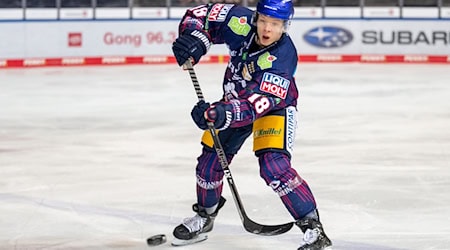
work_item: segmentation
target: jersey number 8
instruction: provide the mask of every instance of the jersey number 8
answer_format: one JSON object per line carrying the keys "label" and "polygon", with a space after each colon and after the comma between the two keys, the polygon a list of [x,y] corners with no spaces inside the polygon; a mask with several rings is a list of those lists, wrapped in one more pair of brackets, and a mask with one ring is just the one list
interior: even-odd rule
{"label": "jersey number 8", "polygon": [[267,110],[270,106],[270,102],[268,98],[259,94],[255,94],[257,93],[253,94],[248,98],[248,100],[251,104],[252,103],[257,113],[260,114]]}
{"label": "jersey number 8", "polygon": [[190,9],[195,16],[198,17],[205,17],[207,14],[208,8],[203,6],[198,6],[200,7],[197,7]]}

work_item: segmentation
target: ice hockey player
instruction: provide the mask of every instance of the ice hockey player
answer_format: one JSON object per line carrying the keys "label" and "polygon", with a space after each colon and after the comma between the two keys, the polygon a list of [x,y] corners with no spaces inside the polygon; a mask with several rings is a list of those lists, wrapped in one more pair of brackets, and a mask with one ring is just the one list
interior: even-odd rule
{"label": "ice hockey player", "polygon": [[173,52],[180,67],[189,59],[193,60],[194,66],[213,44],[226,44],[230,51],[230,59],[227,66],[223,82],[223,99],[211,104],[201,101],[194,106],[191,113],[193,120],[200,129],[206,130],[202,138],[203,148],[196,167],[197,203],[192,206],[196,216],[186,219],[174,229],[174,245],[183,245],[206,240],[206,233],[212,231],[214,221],[225,201],[221,195],[222,191],[224,174],[213,146],[213,140],[207,128],[207,121],[213,122],[230,163],[247,138],[253,133],[253,150],[259,162],[260,175],[268,185],[277,193],[303,233],[300,250],[326,249],[332,245],[320,221],[315,199],[307,183],[291,166],[291,159],[297,123],[297,106],[298,92],[294,76],[298,59],[296,49],[287,32],[294,13],[292,0],[260,0],[257,4],[256,12],[243,6],[217,3],[198,6],[187,10],[179,25],[179,36],[172,45]]}

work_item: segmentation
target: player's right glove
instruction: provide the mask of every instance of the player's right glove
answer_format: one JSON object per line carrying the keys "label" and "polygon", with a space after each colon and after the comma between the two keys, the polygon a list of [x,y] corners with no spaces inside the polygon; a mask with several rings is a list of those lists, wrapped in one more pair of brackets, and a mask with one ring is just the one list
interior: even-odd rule
{"label": "player's right glove", "polygon": [[232,116],[231,112],[226,110],[226,105],[219,102],[213,103],[213,105],[206,103],[202,100],[197,103],[193,108],[191,112],[192,118],[196,124],[200,129],[206,130],[208,127],[207,122],[212,122],[215,128],[221,130],[226,129],[230,125]]}
{"label": "player's right glove", "polygon": [[205,101],[202,100],[198,102],[197,103],[193,108],[191,112],[191,116],[193,120],[198,127],[203,130],[205,130],[209,127],[207,125],[207,121],[205,117],[205,112],[210,108],[210,104],[205,102]]}
{"label": "player's right glove", "polygon": [[185,30],[183,34],[176,39],[172,46],[173,53],[180,67],[190,58],[194,59],[192,63],[194,65],[199,61],[202,56],[206,54],[211,45],[209,39],[205,33],[201,31],[197,30]]}

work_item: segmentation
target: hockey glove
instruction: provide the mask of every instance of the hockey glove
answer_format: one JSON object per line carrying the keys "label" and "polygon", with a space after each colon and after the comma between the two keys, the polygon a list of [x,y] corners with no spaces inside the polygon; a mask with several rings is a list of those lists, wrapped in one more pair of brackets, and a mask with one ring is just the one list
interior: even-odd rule
{"label": "hockey glove", "polygon": [[192,58],[193,60],[192,64],[195,65],[200,59],[204,55],[205,55],[211,45],[211,44],[206,34],[198,30],[185,30],[183,34],[176,39],[172,46],[173,52],[179,66],[182,66],[188,59]]}
{"label": "hockey glove", "polygon": [[221,130],[226,129],[230,125],[231,121],[231,116],[232,118],[231,112],[226,111],[225,106],[219,103],[212,105],[203,101],[199,101],[193,108],[191,114],[192,118],[196,124],[200,129],[204,130],[208,129],[207,122],[211,122],[214,124],[214,128]]}
{"label": "hockey glove", "polygon": [[202,99],[202,101],[199,101],[193,108],[191,112],[191,116],[193,120],[198,127],[203,130],[205,130],[208,128],[206,119],[205,118],[205,111],[210,108],[210,104],[209,103],[205,103]]}

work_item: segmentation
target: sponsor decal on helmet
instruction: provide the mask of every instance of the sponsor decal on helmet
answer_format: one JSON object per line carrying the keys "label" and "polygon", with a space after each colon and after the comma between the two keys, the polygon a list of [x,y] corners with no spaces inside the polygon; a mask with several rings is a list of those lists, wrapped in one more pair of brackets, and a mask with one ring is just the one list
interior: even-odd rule
{"label": "sponsor decal on helmet", "polygon": [[266,72],[264,74],[260,84],[260,90],[264,92],[272,94],[283,99],[285,99],[287,95],[287,93],[290,83],[290,81],[278,75],[272,73]]}
{"label": "sponsor decal on helmet", "polygon": [[321,26],[312,29],[305,33],[303,37],[306,42],[316,47],[327,48],[335,48],[342,47],[348,44],[353,40],[353,36],[351,32],[345,29],[340,27],[328,26]]}
{"label": "sponsor decal on helmet", "polygon": [[291,0],[260,0],[257,4],[257,12],[271,17],[281,19],[286,21],[291,19],[293,17],[294,11],[293,4]]}
{"label": "sponsor decal on helmet", "polygon": [[237,17],[233,16],[228,23],[228,27],[236,34],[238,35],[247,36],[251,29],[251,27],[247,22],[247,17],[243,16],[244,17]]}

